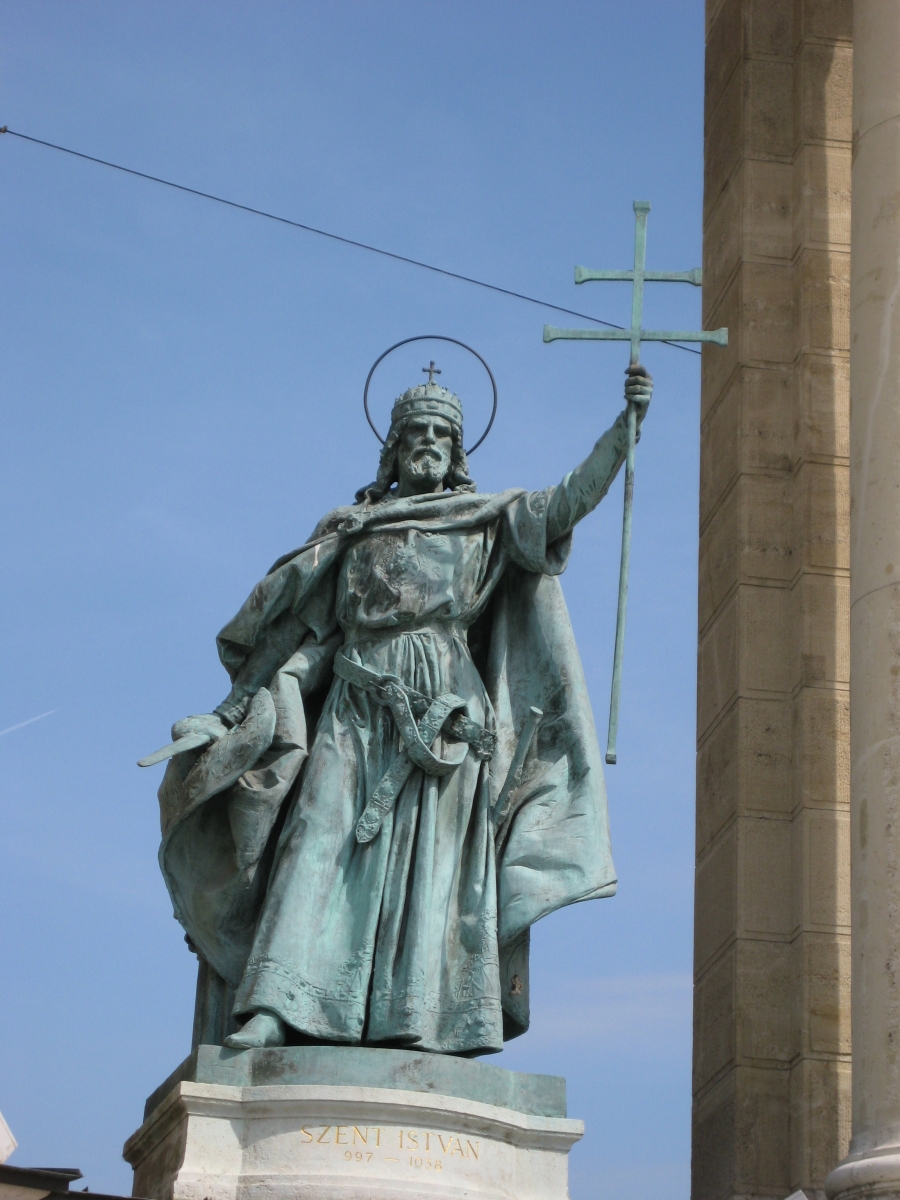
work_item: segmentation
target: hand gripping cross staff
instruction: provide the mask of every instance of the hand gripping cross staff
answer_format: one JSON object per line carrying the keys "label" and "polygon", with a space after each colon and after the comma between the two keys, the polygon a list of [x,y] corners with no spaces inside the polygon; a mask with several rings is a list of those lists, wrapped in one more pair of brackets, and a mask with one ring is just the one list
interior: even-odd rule
{"label": "hand gripping cross staff", "polygon": [[[629,281],[633,283],[631,328],[627,329],[598,329],[576,330],[544,326],[543,341],[548,342],[562,339],[577,340],[629,341],[631,351],[628,371],[633,377],[645,374],[639,360],[641,341],[688,342],[711,342],[723,346],[728,343],[728,331],[725,327],[714,331],[644,330],[642,326],[643,289],[645,281],[678,282],[701,286],[702,273],[700,268],[685,272],[646,271],[645,266],[647,219],[651,204],[646,201],[634,201],[635,235],[634,267],[631,271],[593,270],[577,266],[575,270],[575,284],[591,281]],[[629,400],[622,542],[616,631],[606,763],[616,764],[616,744],[619,714],[631,540],[637,412],[635,404]]]}

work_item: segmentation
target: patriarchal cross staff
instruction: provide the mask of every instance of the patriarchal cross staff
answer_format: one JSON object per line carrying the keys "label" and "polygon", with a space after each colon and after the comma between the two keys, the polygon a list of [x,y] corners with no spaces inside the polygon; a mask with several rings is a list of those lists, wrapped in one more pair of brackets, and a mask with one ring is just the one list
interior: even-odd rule
{"label": "patriarchal cross staff", "polygon": [[[648,201],[635,201],[635,245],[633,270],[592,270],[579,266],[575,268],[575,284],[593,281],[629,281],[633,283],[631,328],[627,329],[562,329],[550,326],[544,326],[543,341],[548,342],[562,339],[581,340],[630,341],[630,368],[639,366],[641,341],[688,342],[711,342],[724,346],[728,340],[728,331],[725,327],[714,331],[646,330],[642,328],[643,290],[645,281],[690,283],[698,287],[703,281],[700,267],[686,272],[647,271],[645,267],[647,218],[651,207]],[[628,414],[623,526],[617,618],[606,763],[615,764],[627,598],[631,538],[636,432],[636,410],[629,402]]]}

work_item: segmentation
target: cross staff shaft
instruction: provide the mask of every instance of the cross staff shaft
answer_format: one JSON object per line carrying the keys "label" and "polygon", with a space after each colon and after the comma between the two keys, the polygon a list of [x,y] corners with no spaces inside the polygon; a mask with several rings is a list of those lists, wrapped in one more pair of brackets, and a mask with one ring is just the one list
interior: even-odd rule
{"label": "cross staff shaft", "polygon": [[635,201],[634,205],[635,217],[635,233],[634,266],[632,274],[632,318],[630,334],[630,364],[635,366],[639,362],[642,319],[644,279],[646,252],[646,230],[647,218],[650,208],[649,202]]}
{"label": "cross staff shaft", "polygon": [[[651,203],[644,201],[634,201],[635,233],[634,266],[630,271],[588,269],[580,266],[575,269],[575,284],[596,281],[632,282],[632,312],[631,327],[627,329],[565,329],[545,325],[542,337],[545,343],[561,340],[628,341],[630,345],[630,366],[639,366],[641,341],[688,342],[708,342],[724,346],[729,341],[726,327],[711,331],[667,330],[646,330],[642,328],[644,282],[683,282],[699,287],[703,281],[700,267],[686,272],[647,271],[645,266],[646,252],[646,226]],[[621,689],[621,681],[631,542],[636,432],[636,410],[629,402],[627,416],[627,438],[622,541],[616,631],[606,763],[616,764],[616,747]]]}

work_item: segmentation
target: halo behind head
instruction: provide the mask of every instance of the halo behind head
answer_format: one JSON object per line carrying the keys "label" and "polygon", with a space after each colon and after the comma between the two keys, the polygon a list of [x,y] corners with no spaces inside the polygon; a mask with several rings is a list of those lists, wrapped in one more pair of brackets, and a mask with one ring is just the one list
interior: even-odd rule
{"label": "halo behind head", "polygon": [[[408,415],[412,411],[431,411],[462,427],[462,407],[458,397],[453,393],[430,380],[429,383],[410,388],[397,399],[392,410],[392,423]],[[384,445],[385,439],[379,432],[373,421],[368,404],[368,392],[370,383],[376,369],[389,354],[403,345],[424,340],[439,340],[457,345],[471,353],[482,363],[490,378],[493,395],[492,411],[489,422],[479,439],[465,453],[470,454],[482,444],[492,427],[498,407],[498,390],[492,371],[482,356],[471,347],[457,339],[441,335],[417,335],[398,342],[382,353],[369,371],[364,388],[364,410],[368,422],[379,441]]]}

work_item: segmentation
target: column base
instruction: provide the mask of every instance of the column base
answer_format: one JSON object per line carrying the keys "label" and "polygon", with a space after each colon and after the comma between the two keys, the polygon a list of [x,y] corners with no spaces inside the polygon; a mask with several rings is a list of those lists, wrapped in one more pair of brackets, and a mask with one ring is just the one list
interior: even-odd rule
{"label": "column base", "polygon": [[872,1135],[865,1135],[853,1139],[848,1156],[826,1177],[825,1190],[829,1200],[867,1200],[871,1198],[881,1200],[900,1200],[900,1128],[889,1128]]}
{"label": "column base", "polygon": [[[200,1046],[207,1068],[190,1074],[264,1074],[268,1082],[248,1085],[180,1080],[161,1098],[123,1150],[135,1170],[133,1194],[158,1200],[364,1200],[412,1200],[425,1194],[438,1200],[568,1200],[568,1151],[583,1134],[582,1122],[534,1111],[547,1085],[563,1083],[550,1077],[522,1076],[478,1063],[398,1051],[362,1051],[351,1048],[288,1049],[276,1052],[232,1052]],[[447,1067],[460,1076],[459,1095],[435,1094],[430,1074],[442,1076]],[[524,1111],[471,1096],[500,1088],[525,1100]],[[271,1076],[297,1076],[297,1068],[310,1056],[314,1082],[275,1083]],[[380,1053],[384,1054],[384,1087],[341,1081],[341,1076],[378,1075]],[[334,1082],[321,1083],[321,1068],[328,1062]],[[398,1055],[408,1060],[406,1071],[398,1071]]]}

